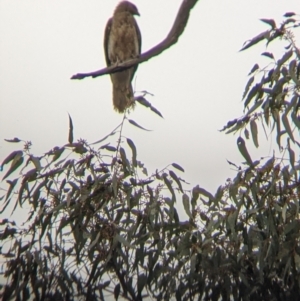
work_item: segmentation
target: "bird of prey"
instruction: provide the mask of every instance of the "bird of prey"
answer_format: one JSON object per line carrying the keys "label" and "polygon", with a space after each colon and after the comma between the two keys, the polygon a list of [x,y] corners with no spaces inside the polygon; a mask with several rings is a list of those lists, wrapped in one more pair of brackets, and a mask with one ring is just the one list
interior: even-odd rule
{"label": "bird of prey", "polygon": [[[104,42],[104,49],[107,66],[116,65],[125,61],[138,57],[141,52],[141,36],[140,31],[134,16],[139,14],[137,7],[132,3],[128,1],[121,1],[114,10],[113,16],[108,21],[105,29]],[[134,102],[133,91],[131,82],[137,69],[137,65],[120,72],[113,73],[110,75],[113,88],[113,101],[114,109],[120,113],[122,113],[129,107],[133,106]]]}

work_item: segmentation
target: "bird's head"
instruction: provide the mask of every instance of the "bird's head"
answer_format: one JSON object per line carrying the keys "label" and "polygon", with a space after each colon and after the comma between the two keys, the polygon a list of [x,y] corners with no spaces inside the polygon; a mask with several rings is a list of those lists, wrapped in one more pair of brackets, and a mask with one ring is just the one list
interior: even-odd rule
{"label": "bird's head", "polygon": [[119,3],[115,10],[115,13],[122,12],[126,11],[132,14],[132,15],[136,15],[140,16],[140,15],[136,6],[132,3],[128,1],[123,1]]}

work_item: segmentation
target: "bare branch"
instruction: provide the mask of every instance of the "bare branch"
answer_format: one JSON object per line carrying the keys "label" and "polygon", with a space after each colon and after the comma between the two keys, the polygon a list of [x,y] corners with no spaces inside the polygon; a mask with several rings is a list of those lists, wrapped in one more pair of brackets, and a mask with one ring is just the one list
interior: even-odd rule
{"label": "bare branch", "polygon": [[120,64],[107,67],[100,70],[88,73],[79,73],[72,76],[71,79],[83,79],[87,77],[96,77],[121,71],[126,69],[134,65],[139,64],[148,60],[153,57],[158,55],[176,43],[183,32],[187,24],[189,17],[191,9],[194,7],[198,0],[183,0],[173,25],[169,33],[165,39],[160,43],[142,54],[137,58],[129,60]]}

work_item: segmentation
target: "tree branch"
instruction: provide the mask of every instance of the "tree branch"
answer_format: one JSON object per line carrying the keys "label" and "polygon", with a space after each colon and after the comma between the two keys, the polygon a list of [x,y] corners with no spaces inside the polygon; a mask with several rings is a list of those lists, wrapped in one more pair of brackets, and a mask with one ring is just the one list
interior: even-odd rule
{"label": "tree branch", "polygon": [[164,51],[177,42],[180,36],[183,32],[187,24],[189,17],[191,9],[194,7],[198,0],[183,0],[173,25],[169,33],[165,39],[160,43],[154,47],[140,55],[138,58],[132,59],[119,64],[120,65],[113,65],[103,69],[96,71],[88,73],[79,73],[72,76],[71,79],[83,79],[87,77],[96,77],[121,71],[129,68],[134,65],[139,64],[148,60],[153,57],[158,55]]}

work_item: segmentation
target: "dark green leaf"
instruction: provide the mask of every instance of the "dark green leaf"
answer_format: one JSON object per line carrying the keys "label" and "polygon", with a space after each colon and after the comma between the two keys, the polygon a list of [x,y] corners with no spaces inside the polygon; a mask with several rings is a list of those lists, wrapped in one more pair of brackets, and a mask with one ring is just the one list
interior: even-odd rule
{"label": "dark green leaf", "polygon": [[[60,167],[61,167],[62,163],[64,163],[66,159],[65,157],[64,159],[60,159],[62,160],[56,162],[54,165],[54,167],[57,167],[55,168]],[[63,167],[66,165],[64,164],[62,167]],[[47,168],[50,166],[46,166]]]}
{"label": "dark green leaf", "polygon": [[287,115],[291,109],[296,107],[299,97],[300,98],[296,93],[291,99],[289,103],[288,102],[285,110],[285,114]]}
{"label": "dark green leaf", "polygon": [[238,169],[240,168],[234,163],[228,160],[227,159],[228,164],[229,164],[237,168]]}
{"label": "dark green leaf", "polygon": [[105,182],[105,180],[109,178],[111,175],[110,173],[107,173],[103,175],[97,180],[100,182]]}
{"label": "dark green leaf", "polygon": [[[22,205],[26,199],[28,197],[24,196],[23,195],[24,191],[27,190],[28,192],[28,183],[22,181],[21,187],[20,187],[18,195],[18,199],[17,199],[19,203],[20,207],[22,207]],[[17,202],[14,208],[13,207],[13,212],[14,212],[17,206]]]}
{"label": "dark green leaf", "polygon": [[196,203],[197,199],[198,201],[199,195],[199,189],[198,191],[197,187],[194,187],[192,190],[192,202]]}
{"label": "dark green leaf", "polygon": [[74,218],[66,218],[64,216],[61,220],[59,225],[56,231],[56,236],[59,235],[62,231],[62,229],[71,223],[72,223],[73,219]]}
{"label": "dark green leaf", "polygon": [[293,169],[295,168],[295,152],[292,150],[290,146],[289,139],[288,140],[288,149],[290,161],[290,163]]}
{"label": "dark green leaf", "polygon": [[273,157],[271,157],[263,166],[259,168],[260,173],[266,173],[270,172],[273,168],[274,166],[275,158]]}
{"label": "dark green leaf", "polygon": [[5,201],[8,199],[16,184],[18,180],[19,179],[15,179],[12,181],[9,180],[5,181],[9,184],[9,188],[6,194]]}
{"label": "dark green leaf", "polygon": [[288,50],[289,49],[291,48],[292,44],[291,42],[290,44],[284,47],[284,48]]}
{"label": "dark green leaf", "polygon": [[[250,87],[251,87],[252,84],[254,80],[254,76],[252,76],[248,81],[245,87],[245,88],[242,98],[244,99],[248,92]],[[236,122],[236,118],[234,121]],[[232,126],[231,124],[230,126]]]}
{"label": "dark green leaf", "polygon": [[261,41],[269,37],[270,31],[268,30],[266,31],[261,33],[253,38],[247,42],[245,46],[244,45],[240,51],[246,50],[247,49],[251,47]]}
{"label": "dark green leaf", "polygon": [[168,179],[166,174],[163,174],[163,178],[165,183],[172,195],[172,201],[174,202],[176,201],[176,197],[172,186],[169,180],[170,179]]}
{"label": "dark green leaf", "polygon": [[0,219],[0,224],[1,226],[6,224],[9,223],[10,223],[8,219],[2,219],[1,221]]}
{"label": "dark green leaf", "polygon": [[218,207],[218,205],[221,201],[222,198],[224,194],[224,190],[225,190],[223,185],[220,185],[218,188],[214,198],[214,202]]}
{"label": "dark green leaf", "polygon": [[291,17],[297,14],[293,12],[288,12],[286,13],[282,16],[287,17]]}
{"label": "dark green leaf", "polygon": [[235,125],[237,121],[237,119],[233,119],[235,120],[228,121],[226,125],[227,126],[222,127],[224,128],[219,131],[223,131]]}
{"label": "dark green leaf", "polygon": [[115,130],[103,138],[91,144],[92,145],[100,143],[107,139],[109,136],[113,136],[116,132],[115,131],[119,126],[115,129]]}
{"label": "dark green leaf", "polygon": [[296,65],[297,61],[295,59],[291,61],[289,65],[289,74],[294,82],[298,85],[299,83],[298,79],[296,75]]}
{"label": "dark green leaf", "polygon": [[70,114],[68,114],[69,116],[69,130],[68,141],[71,145],[73,142],[73,124]]}
{"label": "dark green leaf", "polygon": [[272,19],[261,19],[259,20],[271,26],[273,30],[274,29],[276,28],[276,24],[274,20]]}
{"label": "dark green leaf", "polygon": [[189,198],[187,194],[183,194],[182,198],[183,202],[183,205],[186,213],[189,217],[190,218],[192,219],[193,218],[190,210],[190,202]]}
{"label": "dark green leaf", "polygon": [[252,163],[253,165],[252,160],[247,150],[245,142],[243,138],[241,137],[240,136],[237,140],[237,142],[238,148],[242,155],[245,159],[249,166],[250,165],[251,167]]}
{"label": "dark green leaf", "polygon": [[281,75],[282,73],[283,77],[287,78],[288,76],[288,70],[286,66],[282,66],[281,71]]}
{"label": "dark green leaf", "polygon": [[115,239],[125,246],[130,248],[134,247],[130,244],[131,243],[127,241],[122,235],[116,234],[115,237]]}
{"label": "dark green leaf", "polygon": [[115,287],[114,292],[114,296],[117,301],[120,294],[120,283],[118,283]]}
{"label": "dark green leaf", "polygon": [[257,108],[261,106],[264,100],[262,99],[260,100],[255,102],[255,103],[247,112],[246,116],[248,116],[254,112]]}
{"label": "dark green leaf", "polygon": [[247,128],[245,128],[244,133],[246,139],[249,139],[249,132]]}
{"label": "dark green leaf", "polygon": [[290,59],[293,54],[293,49],[290,50],[284,54],[282,58],[278,60],[277,64],[277,68],[281,67],[288,59]]}
{"label": "dark green leaf", "polygon": [[257,84],[253,87],[252,88],[248,94],[246,100],[245,98],[244,107],[247,107],[250,102],[255,95],[259,92],[260,92],[261,88],[261,85],[259,84]]}
{"label": "dark green leaf", "polygon": [[41,175],[39,178],[42,177],[53,177],[58,174],[61,174],[64,170],[64,168],[55,168],[57,169],[53,169],[46,173]]}
{"label": "dark green leaf", "polygon": [[197,186],[195,186],[193,190],[196,194],[196,192],[202,195],[203,195],[211,200],[215,199],[214,198],[214,197],[211,193],[207,191],[203,188],[200,188],[198,184]]}
{"label": "dark green leaf", "polygon": [[112,152],[116,152],[117,150],[117,148],[113,146],[108,145],[104,145],[99,148],[101,149],[105,149]]}
{"label": "dark green leaf", "polygon": [[4,180],[6,178],[17,169],[21,166],[24,160],[23,153],[23,152],[19,151],[21,152],[16,152],[15,156],[14,157],[10,167],[6,174],[4,176],[2,180]]}
{"label": "dark green leaf", "polygon": [[295,141],[293,135],[293,133],[290,126],[288,119],[286,114],[282,114],[282,122],[290,138],[294,143]]}
{"label": "dark green leaf", "polygon": [[131,148],[132,154],[132,162],[133,166],[137,167],[137,151],[135,145],[131,139],[127,138],[127,142],[130,148]]}
{"label": "dark green leaf", "polygon": [[16,138],[10,139],[3,139],[7,142],[13,143],[17,143],[23,140],[19,140],[21,139],[14,137]]}
{"label": "dark green leaf", "polygon": [[141,296],[142,291],[145,286],[147,282],[147,276],[143,273],[141,274],[139,274],[137,279],[138,295]]}
{"label": "dark green leaf", "polygon": [[281,124],[279,116],[279,114],[278,110],[273,110],[272,113],[273,118],[274,122],[276,125],[277,136],[276,137],[276,141],[280,149],[281,147]]}
{"label": "dark green leaf", "polygon": [[300,120],[298,115],[297,117],[297,114],[294,109],[291,114],[291,117],[294,123],[297,127],[299,130],[300,128]]}
{"label": "dark green leaf", "polygon": [[121,147],[120,150],[120,155],[122,160],[122,164],[124,169],[124,172],[129,174],[130,170],[130,166],[129,166],[128,162],[124,148]]}
{"label": "dark green leaf", "polygon": [[65,149],[64,147],[58,148],[60,147],[55,147],[53,150],[52,154],[53,156],[52,162],[56,161],[61,155],[64,151]]}
{"label": "dark green leaf", "polygon": [[21,157],[23,155],[23,151],[15,151],[13,152],[5,158],[2,162],[2,166],[3,166],[8,163],[16,157]]}
{"label": "dark green leaf", "polygon": [[151,108],[151,112],[152,111],[158,115],[162,118],[163,118],[163,116],[155,107],[151,106],[150,110]]}
{"label": "dark green leaf", "polygon": [[268,57],[272,59],[274,59],[274,57],[272,53],[268,52],[263,52],[261,55]]}
{"label": "dark green leaf", "polygon": [[162,114],[154,107],[152,106],[150,102],[146,100],[143,96],[139,96],[135,98],[136,101],[142,105],[146,107],[151,108],[149,109],[158,115],[163,118]]}
{"label": "dark green leaf", "polygon": [[252,68],[248,75],[252,74],[254,72],[259,69],[259,65],[256,63]]}
{"label": "dark green leaf", "polygon": [[177,210],[174,206],[173,211],[174,215],[174,219],[175,223],[179,223],[179,217],[177,211]]}
{"label": "dark green leaf", "polygon": [[128,119],[129,123],[143,130],[148,131],[152,131],[147,129],[146,129],[136,123],[134,120]]}
{"label": "dark green leaf", "polygon": [[169,172],[170,176],[174,179],[178,186],[181,192],[183,193],[183,191],[181,183],[176,174],[171,170]]}
{"label": "dark green leaf", "polygon": [[30,159],[31,161],[34,165],[37,171],[40,171],[42,168],[40,161],[40,158],[36,157],[32,155],[31,154]]}
{"label": "dark green leaf", "polygon": [[184,172],[184,170],[181,166],[176,163],[172,163],[172,166],[177,169],[183,172]]}
{"label": "dark green leaf", "polygon": [[29,170],[24,176],[24,177],[22,181],[25,182],[30,182],[36,180],[37,176],[37,172],[36,168]]}
{"label": "dark green leaf", "polygon": [[243,120],[239,119],[241,120],[238,120],[234,126],[232,128],[225,132],[225,134],[227,134],[238,131],[239,130],[244,127],[245,124],[244,124]]}
{"label": "dark green leaf", "polygon": [[266,104],[263,109],[264,109],[264,116],[265,122],[268,126],[269,124],[270,111],[269,104],[269,99],[268,101],[267,99]]}
{"label": "dark green leaf", "polygon": [[[297,21],[297,20],[293,18],[289,18],[284,21],[284,25],[290,24],[291,23],[296,23]],[[300,25],[296,24],[295,25],[295,27],[298,27]]]}
{"label": "dark green leaf", "polygon": [[79,188],[74,182],[70,181],[68,183],[75,191],[79,190]]}
{"label": "dark green leaf", "polygon": [[142,105],[146,107],[151,107],[151,103],[148,101],[142,96],[139,96],[135,98],[135,102],[136,101]]}
{"label": "dark green leaf", "polygon": [[252,121],[251,119],[250,125],[252,138],[255,146],[258,148],[259,144],[258,143],[258,132],[257,125],[254,119]]}

